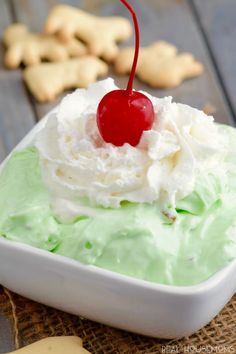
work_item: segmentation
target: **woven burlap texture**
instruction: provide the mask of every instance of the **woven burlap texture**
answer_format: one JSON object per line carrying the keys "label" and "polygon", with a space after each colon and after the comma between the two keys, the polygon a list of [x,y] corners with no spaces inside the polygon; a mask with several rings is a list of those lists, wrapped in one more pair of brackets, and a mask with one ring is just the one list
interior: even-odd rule
{"label": "woven burlap texture", "polygon": [[193,352],[204,353],[208,352],[217,353],[236,353],[236,294],[216,318],[207,326],[191,336],[177,340],[172,340],[154,339],[133,334],[96,323],[80,317],[71,315],[29,300],[1,287],[0,290],[0,300],[1,312],[10,319],[15,338],[15,343],[16,347],[21,347],[48,336],[63,335],[79,335],[83,340],[85,348],[95,354],[129,354],[180,353]]}

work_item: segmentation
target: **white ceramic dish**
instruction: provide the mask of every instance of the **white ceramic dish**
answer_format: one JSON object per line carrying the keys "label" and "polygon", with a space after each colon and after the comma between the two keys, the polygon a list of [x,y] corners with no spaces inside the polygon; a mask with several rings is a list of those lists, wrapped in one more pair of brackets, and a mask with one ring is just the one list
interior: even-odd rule
{"label": "white ceramic dish", "polygon": [[[87,266],[73,260],[22,244],[0,238],[0,283],[19,294],[41,303],[115,327],[149,336],[167,338],[174,338],[192,334],[210,321],[223,307],[236,291],[236,260],[205,282],[194,286],[180,287],[161,285],[135,279],[92,266]],[[28,146],[45,123],[47,118],[46,116],[22,141],[15,149],[19,149]],[[0,166],[1,170],[5,162]]]}

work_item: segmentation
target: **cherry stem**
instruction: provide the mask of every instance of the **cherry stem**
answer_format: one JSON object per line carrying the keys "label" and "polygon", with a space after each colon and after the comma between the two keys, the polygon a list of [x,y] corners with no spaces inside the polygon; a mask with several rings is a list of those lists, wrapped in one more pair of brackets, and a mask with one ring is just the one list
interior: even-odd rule
{"label": "cherry stem", "polygon": [[130,74],[129,80],[127,85],[127,89],[128,94],[131,94],[132,93],[134,77],[135,75],[137,65],[139,53],[140,43],[140,38],[139,27],[137,17],[135,12],[131,5],[125,0],[120,0],[126,7],[132,15],[134,24],[135,32],[135,52],[132,67]]}

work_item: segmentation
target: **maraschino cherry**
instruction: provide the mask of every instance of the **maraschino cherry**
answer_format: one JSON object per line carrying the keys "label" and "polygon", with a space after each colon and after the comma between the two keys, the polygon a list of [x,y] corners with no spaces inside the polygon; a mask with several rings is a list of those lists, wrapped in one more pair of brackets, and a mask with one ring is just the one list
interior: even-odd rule
{"label": "maraschino cherry", "polygon": [[132,15],[135,29],[135,34],[136,38],[134,59],[130,76],[126,90],[115,90],[110,92],[104,96],[99,104],[97,112],[97,122],[98,128],[102,137],[107,143],[111,143],[117,146],[121,146],[126,143],[128,143],[133,146],[136,146],[139,142],[142,135],[143,131],[151,129],[154,119],[154,109],[152,103],[148,97],[141,93],[132,90],[135,73],[138,60],[140,42],[138,21],[134,10],[126,0],[119,0],[125,5]]}

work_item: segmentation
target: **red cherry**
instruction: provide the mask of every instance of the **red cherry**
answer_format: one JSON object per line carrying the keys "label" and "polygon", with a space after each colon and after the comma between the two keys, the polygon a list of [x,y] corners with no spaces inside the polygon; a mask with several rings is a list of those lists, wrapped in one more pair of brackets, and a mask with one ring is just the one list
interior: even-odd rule
{"label": "red cherry", "polygon": [[106,142],[111,143],[117,146],[121,146],[125,143],[135,146],[138,144],[142,135],[143,131],[151,129],[155,116],[153,105],[149,98],[142,93],[132,90],[133,82],[138,59],[140,43],[139,36],[139,28],[136,15],[133,9],[127,1],[128,0],[120,0],[128,9],[131,13],[133,18],[136,38],[134,58],[129,80],[126,90],[119,90],[111,91],[103,97],[98,106],[97,115],[97,124],[101,135]]}
{"label": "red cherry", "polygon": [[154,119],[154,112],[152,102],[142,93],[134,91],[130,94],[125,90],[116,90],[110,92],[103,97],[98,107],[97,116],[97,122],[100,133],[103,138],[107,143],[111,143],[117,146],[121,146],[125,143],[129,143],[130,145],[135,146],[139,143],[143,131],[151,129]]}

